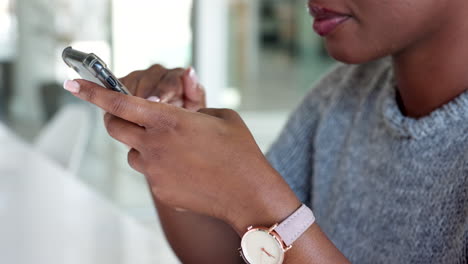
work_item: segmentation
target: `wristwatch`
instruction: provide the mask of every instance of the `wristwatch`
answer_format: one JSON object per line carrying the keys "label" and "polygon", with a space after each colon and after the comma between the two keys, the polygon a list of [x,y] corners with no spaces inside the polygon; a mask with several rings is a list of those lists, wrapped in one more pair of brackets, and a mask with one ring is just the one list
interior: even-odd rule
{"label": "wristwatch", "polygon": [[293,243],[311,226],[315,223],[315,217],[312,211],[305,205],[303,205],[280,224],[276,224],[269,228],[265,227],[256,227],[250,226],[247,231],[243,236],[241,242],[241,247],[239,250],[241,256],[247,264],[279,264],[283,263],[285,253],[291,248]]}

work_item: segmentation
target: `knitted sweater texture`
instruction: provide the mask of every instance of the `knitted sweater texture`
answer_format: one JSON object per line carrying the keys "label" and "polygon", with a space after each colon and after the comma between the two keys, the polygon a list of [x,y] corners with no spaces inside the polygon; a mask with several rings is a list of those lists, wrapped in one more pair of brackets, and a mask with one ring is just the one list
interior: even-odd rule
{"label": "knitted sweater texture", "polygon": [[312,208],[322,229],[341,251],[354,263],[425,263],[468,263],[468,91],[462,94],[447,104],[420,120],[404,116],[399,109],[396,99],[394,75],[390,59],[386,58],[362,65],[340,65],[319,82],[294,112],[280,136],[267,155],[272,164],[285,179],[301,200]]}

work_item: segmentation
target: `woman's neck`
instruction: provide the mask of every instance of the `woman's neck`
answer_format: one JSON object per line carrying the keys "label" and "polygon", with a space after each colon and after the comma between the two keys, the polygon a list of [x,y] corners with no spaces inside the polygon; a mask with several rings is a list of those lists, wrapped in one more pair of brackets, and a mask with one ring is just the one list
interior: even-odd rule
{"label": "woman's neck", "polygon": [[458,23],[453,23],[449,26],[444,26],[436,33],[432,35],[430,39],[423,40],[398,54],[393,56],[393,65],[398,86],[401,102],[405,115],[416,118],[423,117],[452,100],[468,89],[468,33],[468,22],[463,21]]}

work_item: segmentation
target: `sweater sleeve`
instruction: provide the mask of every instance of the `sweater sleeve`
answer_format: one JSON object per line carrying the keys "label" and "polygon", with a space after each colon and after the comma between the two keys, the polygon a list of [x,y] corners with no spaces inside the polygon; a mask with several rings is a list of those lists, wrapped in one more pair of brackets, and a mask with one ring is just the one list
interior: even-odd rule
{"label": "sweater sleeve", "polygon": [[279,172],[303,203],[310,205],[311,190],[312,188],[314,141],[316,129],[319,122],[322,110],[328,103],[329,99],[338,86],[346,68],[345,64],[341,64],[318,82],[318,83],[306,96],[290,117],[280,135],[266,154],[267,158],[273,167]]}

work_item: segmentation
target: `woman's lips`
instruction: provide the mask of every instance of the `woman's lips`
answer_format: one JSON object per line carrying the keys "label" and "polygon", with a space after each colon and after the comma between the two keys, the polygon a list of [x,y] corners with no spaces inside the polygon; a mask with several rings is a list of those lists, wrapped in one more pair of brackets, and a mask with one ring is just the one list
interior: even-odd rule
{"label": "woman's lips", "polygon": [[341,24],[346,21],[350,17],[334,17],[334,18],[319,20],[315,20],[313,27],[315,31],[316,32],[321,36],[326,36],[330,34]]}
{"label": "woman's lips", "polygon": [[313,4],[309,4],[309,9],[310,13],[315,19],[314,24],[314,28],[315,32],[321,36],[326,36],[332,33],[339,25],[343,23],[351,17],[350,15],[344,14]]}

